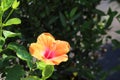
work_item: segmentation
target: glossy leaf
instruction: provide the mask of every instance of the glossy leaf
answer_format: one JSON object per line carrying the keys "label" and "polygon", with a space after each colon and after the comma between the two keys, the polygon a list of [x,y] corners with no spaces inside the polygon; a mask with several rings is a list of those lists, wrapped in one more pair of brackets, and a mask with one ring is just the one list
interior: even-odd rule
{"label": "glossy leaf", "polygon": [[19,58],[28,62],[29,62],[29,64],[33,65],[31,64],[32,56],[31,57],[30,53],[28,53],[24,46],[21,45],[13,42],[12,42],[10,43],[9,43],[7,48],[12,50],[16,52],[16,54]]}

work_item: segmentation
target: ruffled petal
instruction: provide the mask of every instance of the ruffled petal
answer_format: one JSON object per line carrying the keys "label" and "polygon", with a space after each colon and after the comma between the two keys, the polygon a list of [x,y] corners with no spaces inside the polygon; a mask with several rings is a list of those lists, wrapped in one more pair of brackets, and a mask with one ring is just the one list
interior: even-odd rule
{"label": "ruffled petal", "polygon": [[56,46],[54,47],[56,47],[55,51],[55,55],[56,57],[59,56],[63,55],[69,52],[70,50],[70,46],[68,42],[64,41],[56,40]]}
{"label": "ruffled petal", "polygon": [[62,56],[51,58],[53,59],[44,59],[44,61],[46,64],[53,65],[58,65],[62,62],[66,62],[68,60],[68,56],[66,55],[62,55]]}
{"label": "ruffled petal", "polygon": [[38,43],[50,49],[52,45],[55,41],[54,37],[49,33],[42,33],[39,37],[38,35],[37,42]]}
{"label": "ruffled petal", "polygon": [[29,50],[32,56],[33,56],[39,60],[42,60],[44,57],[45,47],[44,47],[41,45],[37,43],[32,43],[29,48]]}

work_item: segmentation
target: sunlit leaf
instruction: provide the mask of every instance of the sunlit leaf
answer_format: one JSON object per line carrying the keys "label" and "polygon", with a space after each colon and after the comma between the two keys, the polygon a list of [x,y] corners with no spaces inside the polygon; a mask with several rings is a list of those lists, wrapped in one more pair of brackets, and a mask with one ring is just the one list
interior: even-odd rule
{"label": "sunlit leaf", "polygon": [[1,7],[3,11],[5,11],[9,8],[10,8],[14,1],[15,0],[1,0]]}
{"label": "sunlit leaf", "polygon": [[43,71],[42,70],[42,75],[43,79],[45,79],[49,78],[52,74],[54,70],[54,66],[52,65],[47,65]]}
{"label": "sunlit leaf", "polygon": [[40,61],[38,62],[36,62],[37,68],[41,70],[45,69],[46,65],[44,62]]}
{"label": "sunlit leaf", "polygon": [[4,29],[3,34],[5,38],[11,37],[20,36],[22,34],[18,33],[16,33],[9,31],[5,30]]}
{"label": "sunlit leaf", "polygon": [[20,2],[19,0],[17,3],[17,0],[15,0],[12,5],[12,8],[15,9],[19,6]]}
{"label": "sunlit leaf", "polygon": [[0,7],[0,20],[2,18],[4,11],[2,11],[1,5]]}
{"label": "sunlit leaf", "polygon": [[15,24],[21,24],[21,20],[18,18],[11,18],[13,19],[9,19],[3,26],[9,26]]}

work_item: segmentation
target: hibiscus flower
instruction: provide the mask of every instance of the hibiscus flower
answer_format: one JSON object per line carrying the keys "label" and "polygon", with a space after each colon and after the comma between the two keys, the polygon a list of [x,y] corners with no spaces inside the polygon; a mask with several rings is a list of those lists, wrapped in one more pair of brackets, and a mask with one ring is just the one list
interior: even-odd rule
{"label": "hibiscus flower", "polygon": [[42,33],[42,34],[38,36],[37,41],[36,43],[32,43],[29,48],[29,50],[32,56],[36,58],[41,61],[45,62],[46,64],[53,65],[58,65],[62,62],[64,62],[68,60],[68,58],[67,54],[70,50],[70,46],[68,42],[59,40],[55,40],[55,38],[49,33]]}

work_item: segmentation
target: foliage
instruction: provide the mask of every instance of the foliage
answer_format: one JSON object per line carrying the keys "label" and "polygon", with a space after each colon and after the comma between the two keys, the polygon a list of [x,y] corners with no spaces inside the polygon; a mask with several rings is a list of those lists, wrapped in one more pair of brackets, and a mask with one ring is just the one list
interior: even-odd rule
{"label": "foliage", "polygon": [[[110,39],[116,45],[120,44],[118,40],[112,40],[110,36],[105,36],[107,35],[106,31],[111,29],[110,25],[112,24],[113,19],[117,14],[117,12],[110,9],[109,9],[107,14],[95,8],[100,2],[102,0],[90,0],[92,1],[86,0],[19,0],[21,1],[13,0],[0,0],[1,4],[0,9],[0,73],[2,73],[2,77],[6,77],[6,80],[44,80],[48,78],[51,80],[83,80],[81,79],[88,80],[93,80],[97,79],[97,75],[103,75],[99,73],[102,71],[97,62],[98,54],[97,56],[95,52],[99,49],[102,44],[103,40],[107,40]],[[69,58],[68,62],[64,63],[62,63],[58,66],[45,65],[44,63],[40,62],[35,62],[32,58],[28,51],[29,44],[36,41],[37,36],[43,32],[48,32],[54,35],[56,39],[65,40],[69,42],[71,46],[71,50],[69,53]],[[9,76],[15,76],[14,79]],[[120,33],[120,30],[116,32]],[[17,73],[19,75],[13,75]],[[102,78],[102,76],[100,80],[104,79]],[[43,65],[45,66],[40,66]],[[42,77],[41,79],[39,78]]]}
{"label": "foliage", "polygon": [[[24,46],[19,44],[19,43],[12,41],[8,41],[8,42],[7,44],[7,39],[12,38],[18,36],[20,38],[21,38],[21,34],[19,33],[12,32],[8,30],[5,30],[4,27],[7,27],[13,25],[13,24],[16,25],[21,23],[21,20],[18,18],[13,18],[9,19],[9,18],[14,10],[18,7],[20,2],[16,0],[2,0],[1,3],[0,10],[1,8],[0,13],[1,13],[0,18],[1,16],[0,21],[0,32],[1,30],[0,35],[1,33],[0,38],[0,50],[1,54],[0,65],[0,72],[2,75],[2,77],[5,77],[5,80],[25,80],[29,79],[28,75],[25,79],[23,76],[27,75],[26,72],[30,73],[31,70],[35,68],[31,68],[33,67],[33,63],[31,55],[30,55]],[[51,65],[45,65],[44,63],[44,66],[45,68],[39,70],[42,70],[42,77],[41,79],[44,80],[45,80],[51,76],[54,70],[54,67]],[[10,8],[12,8],[8,14],[8,15],[3,22],[3,19],[4,13]],[[29,76],[31,77],[35,80],[36,78],[36,80],[40,79],[40,78]],[[24,68],[24,67],[29,68],[29,71],[26,71]],[[21,63],[21,61],[25,61],[26,62],[25,64]],[[15,53],[17,54],[14,54]],[[39,64],[40,66],[40,63]]]}

